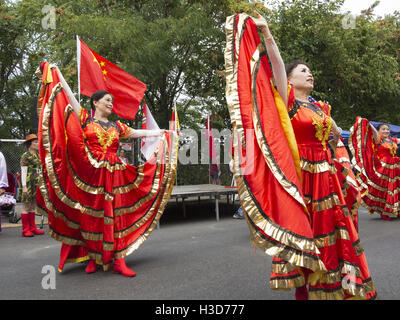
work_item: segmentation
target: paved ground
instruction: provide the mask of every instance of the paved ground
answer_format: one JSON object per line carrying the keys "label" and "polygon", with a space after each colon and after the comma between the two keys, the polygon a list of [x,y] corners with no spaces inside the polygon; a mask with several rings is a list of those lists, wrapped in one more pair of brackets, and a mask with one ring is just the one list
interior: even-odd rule
{"label": "paved ground", "polygon": [[[56,272],[55,289],[42,289],[42,281],[47,274],[42,273],[42,268],[47,265],[57,268],[59,255],[60,244],[46,235],[29,238],[21,238],[21,227],[5,227],[0,234],[0,299],[52,299],[61,300],[68,299],[79,300],[86,299],[203,300],[293,300],[293,292],[279,292],[271,291],[268,286],[271,259],[259,250],[255,251],[249,241],[249,231],[245,221],[232,219],[232,206],[222,205],[220,222],[215,221],[213,202],[203,202],[200,206],[196,203],[187,208],[187,218],[183,219],[181,208],[172,205],[168,207],[161,221],[161,228],[153,232],[149,239],[138,251],[127,257],[126,262],[138,275],[130,279],[108,272],[99,271],[90,275],[85,274],[83,264],[67,264],[62,274]],[[390,222],[384,221],[375,216],[368,216],[365,210],[360,210],[360,237],[365,250],[371,274],[377,288],[380,299],[400,299],[400,280],[398,276],[398,268],[400,264],[400,219]]]}

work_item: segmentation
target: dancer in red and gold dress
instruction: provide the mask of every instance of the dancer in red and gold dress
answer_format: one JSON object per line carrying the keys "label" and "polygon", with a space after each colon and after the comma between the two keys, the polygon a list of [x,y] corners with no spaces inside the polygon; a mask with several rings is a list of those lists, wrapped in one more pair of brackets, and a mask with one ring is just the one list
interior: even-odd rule
{"label": "dancer in red and gold dress", "polygon": [[390,220],[399,216],[400,169],[400,159],[397,155],[397,151],[400,140],[396,138],[390,137],[390,127],[386,124],[380,124],[376,130],[368,120],[359,117],[351,129],[351,135],[349,139],[349,146],[353,154],[353,165],[357,172],[357,179],[361,188],[362,200],[362,205],[368,209],[370,214],[376,213],[380,214],[382,219],[386,220]]}
{"label": "dancer in red and gold dress", "polygon": [[[88,112],[77,103],[58,69],[42,63],[42,89],[40,97],[39,140],[39,149],[43,170],[37,200],[38,205],[42,212],[48,215],[50,236],[62,243],[59,270],[62,271],[65,263],[90,260],[86,268],[87,273],[95,272],[99,264],[107,271],[114,261],[113,271],[129,277],[134,276],[135,272],[126,266],[124,258],[144,243],[159,221],[172,190],[176,168],[176,146],[176,137],[172,132],[143,130],[135,130],[119,121],[114,122],[107,120],[113,109],[113,96],[106,91],[99,91],[92,94],[91,103],[94,116],[90,117]],[[157,151],[149,161],[137,168],[122,161],[117,155],[119,139],[140,137],[163,135]]]}
{"label": "dancer in red and gold dress", "polygon": [[[234,134],[238,136],[235,146],[235,177],[238,187],[240,200],[250,229],[252,242],[274,257],[270,284],[272,289],[285,290],[296,288],[296,299],[376,299],[376,292],[353,220],[346,204],[333,160],[328,147],[328,140],[332,132],[337,143],[341,132],[330,115],[330,106],[322,102],[310,102],[309,95],[313,89],[314,79],[307,64],[297,61],[285,69],[281,56],[264,18],[257,13],[257,18],[252,18],[244,14],[229,17],[226,24],[227,34],[227,47],[225,53],[227,77],[227,98]],[[263,51],[256,27],[262,28],[268,56]],[[243,171],[243,162],[247,167],[253,159],[254,170]],[[268,57],[273,67],[270,71]],[[254,140],[250,137],[254,129]],[[250,149],[254,154],[249,157]],[[273,78],[276,88],[271,83]]]}

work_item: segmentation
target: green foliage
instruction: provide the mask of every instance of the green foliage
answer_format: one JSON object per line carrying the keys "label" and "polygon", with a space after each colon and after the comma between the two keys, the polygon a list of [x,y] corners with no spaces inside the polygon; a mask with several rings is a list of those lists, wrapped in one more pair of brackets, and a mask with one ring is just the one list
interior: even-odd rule
{"label": "green foliage", "polygon": [[[15,138],[22,138],[28,133],[36,130],[33,127],[34,115],[32,112],[33,106],[37,92],[37,79],[34,73],[44,55],[43,36],[38,32],[40,21],[40,11],[32,10],[23,3],[17,4],[9,3],[5,1],[1,1],[0,10],[0,59],[1,63],[0,72],[0,120],[3,124],[0,127],[0,137]],[[34,22],[39,20],[39,24]]]}
{"label": "green foliage", "polygon": [[383,19],[372,19],[373,7],[356,18],[355,28],[344,28],[343,23],[345,16],[338,11],[345,1],[311,0],[286,2],[272,10],[270,15],[271,29],[280,49],[284,61],[288,63],[296,59],[301,59],[309,63],[314,74],[315,80],[314,97],[329,102],[332,106],[332,113],[337,123],[347,130],[354,122],[356,116],[361,116],[372,120],[398,123],[400,119],[398,112],[392,112],[398,108],[400,87],[399,76],[399,19],[394,16]]}
{"label": "green foliage", "polygon": [[[374,5],[356,18],[355,28],[347,29],[343,27],[344,14],[340,11],[344,0],[308,0],[268,1],[268,8],[264,6],[264,1],[222,0],[218,1],[192,0],[91,0],[83,1],[61,0],[30,0],[10,1],[0,0],[0,124],[0,138],[22,138],[31,131],[35,131],[32,108],[39,87],[34,73],[41,61],[48,60],[58,65],[74,92],[77,92],[76,34],[95,51],[147,84],[146,100],[160,127],[167,129],[173,106],[177,106],[181,127],[198,130],[204,127],[206,114],[211,113],[212,127],[220,130],[231,127],[225,99],[224,64],[225,33],[224,26],[226,17],[235,13],[245,12],[252,15],[255,9],[265,16],[286,63],[299,58],[308,62],[313,70],[315,81],[314,97],[331,103],[334,119],[344,129],[348,129],[354,122],[356,116],[362,116],[372,120],[400,124],[399,102],[400,84],[400,12],[383,18],[374,16]],[[56,29],[44,28],[42,22],[44,5],[54,5],[56,16]],[[188,179],[196,173],[207,180],[208,175],[187,167],[178,169]],[[140,125],[141,113],[135,119],[126,122],[135,128]]]}
{"label": "green foliage", "polygon": [[75,35],[79,35],[84,42],[95,51],[147,84],[146,100],[160,126],[166,128],[171,117],[172,107],[179,102],[180,108],[185,112],[190,109],[193,115],[194,106],[199,105],[202,109],[216,105],[225,107],[224,94],[224,84],[216,71],[224,69],[223,52],[225,35],[222,27],[228,6],[224,2],[200,1],[174,1],[152,0],[150,1],[66,1],[59,8],[60,17],[57,23],[57,29],[50,44],[52,60],[61,65],[67,79],[76,91]]}

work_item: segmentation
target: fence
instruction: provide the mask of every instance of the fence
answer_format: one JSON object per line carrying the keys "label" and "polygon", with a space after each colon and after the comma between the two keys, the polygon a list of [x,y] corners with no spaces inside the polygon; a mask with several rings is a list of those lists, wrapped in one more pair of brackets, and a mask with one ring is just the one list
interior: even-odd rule
{"label": "fence", "polygon": [[[210,182],[209,173],[209,166],[206,164],[186,164],[178,163],[176,183],[179,185],[185,185],[206,184]],[[7,171],[15,176],[19,176],[21,171],[20,164],[21,155],[27,150],[24,144],[23,145],[24,140],[0,139],[0,150],[5,157],[7,165]],[[132,144],[130,148],[126,142],[121,143],[121,147],[127,151],[128,161],[134,165],[138,164],[138,158],[139,140],[137,139],[138,142]],[[220,168],[221,166],[222,175],[221,179],[222,185],[230,185],[232,180],[232,174],[229,169],[229,165],[221,163]]]}
{"label": "fence", "polygon": [[7,171],[13,175],[17,175],[21,172],[20,164],[20,160],[22,155],[26,150],[24,143],[23,145],[24,140],[23,140],[0,139],[0,150],[3,154],[6,160],[7,166]]}

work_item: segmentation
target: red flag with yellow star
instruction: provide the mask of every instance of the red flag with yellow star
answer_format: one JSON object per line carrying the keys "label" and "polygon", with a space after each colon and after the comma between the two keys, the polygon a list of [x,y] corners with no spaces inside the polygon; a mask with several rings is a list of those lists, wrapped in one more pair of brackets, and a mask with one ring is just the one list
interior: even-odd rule
{"label": "red flag with yellow star", "polygon": [[104,58],[89,48],[81,39],[77,38],[78,50],[78,69],[80,93],[90,97],[95,91],[102,90],[106,90],[114,96],[114,101],[113,112],[119,116],[126,119],[134,119],[146,90],[146,85],[120,68]]}

